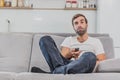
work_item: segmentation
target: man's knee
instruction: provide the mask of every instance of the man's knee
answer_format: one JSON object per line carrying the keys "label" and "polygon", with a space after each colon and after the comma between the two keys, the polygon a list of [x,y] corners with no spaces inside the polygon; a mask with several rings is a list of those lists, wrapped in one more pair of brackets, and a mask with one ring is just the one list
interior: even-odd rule
{"label": "man's knee", "polygon": [[50,38],[51,40],[51,37],[49,36],[44,36],[40,38],[39,45],[42,45],[40,44],[45,43],[49,41]]}
{"label": "man's knee", "polygon": [[43,41],[45,41],[51,38],[50,36],[44,36],[40,38],[40,42]]}
{"label": "man's knee", "polygon": [[86,52],[81,56],[83,56],[91,60],[97,61],[95,60],[97,60],[96,55],[92,52]]}

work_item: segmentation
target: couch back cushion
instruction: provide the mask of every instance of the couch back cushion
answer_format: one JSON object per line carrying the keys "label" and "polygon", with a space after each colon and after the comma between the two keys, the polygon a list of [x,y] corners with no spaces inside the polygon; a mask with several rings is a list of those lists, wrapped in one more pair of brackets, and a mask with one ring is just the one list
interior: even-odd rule
{"label": "couch back cushion", "polygon": [[114,53],[113,40],[111,37],[95,37],[99,39],[100,39],[101,43],[102,41],[103,46],[106,56],[107,59],[110,59],[114,58]]}
{"label": "couch back cushion", "polygon": [[[44,70],[45,71],[49,72],[50,70],[48,65],[43,55],[42,54],[42,53],[39,46],[39,41],[42,36],[48,35],[50,34],[35,34],[33,40],[32,54],[31,57],[30,69],[29,72],[31,69],[31,67],[35,66],[40,68]],[[102,36],[97,37],[97,34],[95,37],[101,40],[102,43],[105,50],[105,51],[107,58],[107,59],[115,57],[114,56],[113,43],[112,38],[108,37],[110,36],[106,36],[102,37]],[[54,40],[56,43],[59,50],[60,50],[60,44],[62,43],[66,36],[63,36],[65,37],[58,35],[60,36],[58,36],[54,34],[53,34],[51,35],[50,35]],[[92,35],[94,36],[93,33]]]}
{"label": "couch back cushion", "polygon": [[[47,34],[38,34],[34,35],[33,41],[33,45],[31,59],[30,69],[29,72],[33,66],[36,66],[44,70],[45,71],[49,72],[50,70],[48,65],[43,55],[42,54],[42,53],[39,46],[39,42],[40,38],[46,35]],[[54,35],[50,35],[55,41],[57,45],[58,49],[60,49],[60,46],[59,46],[61,43],[65,38],[65,37],[58,36]]]}
{"label": "couch back cushion", "polygon": [[29,62],[31,50],[32,39],[32,35],[28,34],[12,33],[0,33],[0,71],[13,72],[24,72],[28,71],[29,65],[30,62]]}

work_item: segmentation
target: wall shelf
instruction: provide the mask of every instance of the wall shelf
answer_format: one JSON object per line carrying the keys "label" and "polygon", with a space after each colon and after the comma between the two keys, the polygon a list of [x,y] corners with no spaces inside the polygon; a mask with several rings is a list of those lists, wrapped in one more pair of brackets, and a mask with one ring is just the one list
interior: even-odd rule
{"label": "wall shelf", "polygon": [[0,9],[33,9],[30,7],[0,7]]}
{"label": "wall shelf", "polygon": [[96,8],[32,8],[35,10],[96,10]]}
{"label": "wall shelf", "polygon": [[22,9],[35,10],[96,10],[96,8],[37,8],[25,7],[0,7],[0,9]]}
{"label": "wall shelf", "polygon": [[64,8],[64,10],[96,10],[96,8]]}

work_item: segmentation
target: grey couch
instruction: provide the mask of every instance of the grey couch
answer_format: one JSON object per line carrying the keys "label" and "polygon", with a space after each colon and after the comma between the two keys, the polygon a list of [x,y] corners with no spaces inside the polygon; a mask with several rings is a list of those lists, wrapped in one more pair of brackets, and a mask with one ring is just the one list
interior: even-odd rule
{"label": "grey couch", "polygon": [[36,73],[30,73],[31,67],[35,66],[40,68],[48,72],[50,71],[49,67],[44,58],[39,47],[39,40],[42,36],[46,35],[50,35],[55,41],[59,49],[61,47],[59,46],[64,39],[68,36],[75,36],[75,34],[65,33],[50,33],[52,34],[44,33],[0,33],[0,80],[120,80],[120,59],[115,59],[114,56],[113,41],[111,37],[107,34],[89,34],[90,36],[95,37],[100,39],[103,44],[106,54],[107,58],[108,59],[100,63],[98,67],[97,72],[93,73],[77,74],[65,74],[67,75],[59,74],[54,74]]}

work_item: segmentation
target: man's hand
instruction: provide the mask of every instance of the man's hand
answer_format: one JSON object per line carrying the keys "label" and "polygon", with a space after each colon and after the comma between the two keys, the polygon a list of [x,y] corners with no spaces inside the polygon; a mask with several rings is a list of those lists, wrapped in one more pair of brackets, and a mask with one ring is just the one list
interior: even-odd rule
{"label": "man's hand", "polygon": [[72,57],[73,58],[77,59],[80,54],[81,51],[79,50],[76,51],[76,49],[72,49],[71,51]]}
{"label": "man's hand", "polygon": [[76,51],[75,48],[71,49],[67,47],[62,47],[61,50],[61,55],[66,58],[69,59],[73,58],[77,59],[80,54],[81,51],[80,50]]}

